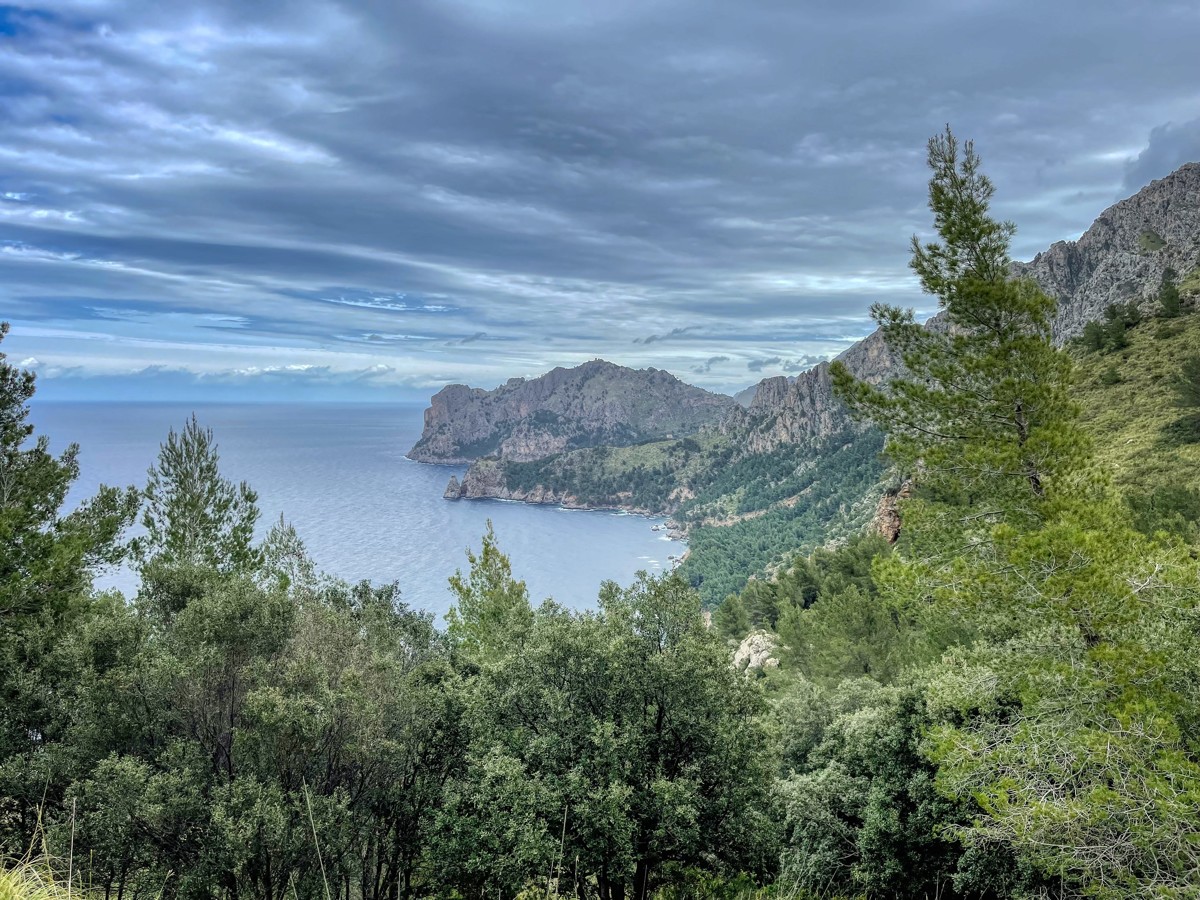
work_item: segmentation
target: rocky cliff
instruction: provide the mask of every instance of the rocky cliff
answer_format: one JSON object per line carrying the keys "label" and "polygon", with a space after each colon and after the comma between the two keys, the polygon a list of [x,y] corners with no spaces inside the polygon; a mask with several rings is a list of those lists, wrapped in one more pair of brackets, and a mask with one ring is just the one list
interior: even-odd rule
{"label": "rocky cliff", "polygon": [[589,503],[566,487],[536,484],[527,489],[513,485],[507,469],[509,463],[503,459],[483,458],[473,462],[460,483],[453,475],[443,495],[445,499],[498,499],[575,509],[618,508],[638,515],[661,515],[663,510],[639,506],[629,492],[614,495],[604,504]]}
{"label": "rocky cliff", "polygon": [[453,384],[436,393],[425,413],[423,434],[407,456],[419,462],[466,463],[489,455],[516,461],[537,459],[568,450],[601,445],[624,446],[656,439],[692,435],[703,426],[716,423],[737,404],[732,398],[687,385],[665,371],[653,369],[633,370],[597,359],[573,368],[557,368],[535,379],[513,379],[491,391]]}
{"label": "rocky cliff", "polygon": [[1109,304],[1134,301],[1151,310],[1165,268],[1172,267],[1181,277],[1200,266],[1200,163],[1189,163],[1165,178],[1156,181],[1102,213],[1078,241],[1060,241],[1027,263],[1015,266],[1018,272],[1033,278],[1059,302],[1054,334],[1060,342],[1077,336],[1088,322],[1099,319]]}
{"label": "rocky cliff", "polygon": [[[792,379],[779,376],[765,379],[757,385],[749,408],[731,411],[722,422],[721,429],[738,442],[741,456],[768,453],[781,446],[824,437],[853,426],[847,409],[833,395],[829,363],[822,363]],[[900,364],[889,351],[878,331],[850,347],[838,357],[856,377],[876,383],[898,374]]]}

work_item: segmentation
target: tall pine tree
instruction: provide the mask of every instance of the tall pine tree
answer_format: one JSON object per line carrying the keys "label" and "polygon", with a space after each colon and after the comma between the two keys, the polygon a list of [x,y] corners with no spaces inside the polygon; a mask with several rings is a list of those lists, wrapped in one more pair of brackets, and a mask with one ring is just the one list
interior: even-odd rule
{"label": "tall pine tree", "polygon": [[911,265],[926,292],[939,298],[938,319],[922,327],[911,311],[877,303],[871,311],[888,345],[904,363],[905,374],[880,387],[855,379],[841,362],[831,368],[836,392],[856,413],[877,423],[888,435],[886,452],[905,474],[915,474],[925,494],[968,508],[973,522],[1036,521],[1047,501],[1061,495],[1061,483],[1079,471],[1089,444],[1077,421],[1077,405],[1071,400],[1072,361],[1050,342],[1055,302],[1029,281],[1012,279],[1009,246],[1016,227],[989,215],[994,186],[983,172],[971,141],[961,144],[949,129],[928,141],[929,203],[940,240],[923,243],[913,236]]}

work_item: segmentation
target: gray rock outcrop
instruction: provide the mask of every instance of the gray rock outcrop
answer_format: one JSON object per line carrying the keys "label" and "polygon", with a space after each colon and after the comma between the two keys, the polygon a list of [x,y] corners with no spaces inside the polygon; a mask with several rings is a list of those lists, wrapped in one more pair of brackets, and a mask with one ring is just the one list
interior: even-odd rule
{"label": "gray rock outcrop", "polygon": [[[1103,212],[1077,242],[1058,242],[1027,263],[1014,263],[1014,274],[1030,277],[1059,302],[1053,333],[1060,344],[1080,334],[1087,322],[1099,320],[1109,304],[1134,300],[1151,312],[1164,270],[1171,266],[1181,277],[1200,267],[1200,163],[1190,163]],[[737,410],[726,419],[725,430],[739,432],[746,453],[766,453],[784,444],[823,437],[853,425],[845,407],[833,395],[828,363],[821,363],[790,381],[775,376],[758,383],[748,410]],[[879,330],[845,350],[838,358],[858,378],[877,384],[901,373],[901,363],[888,349]],[[928,328],[946,327],[940,314],[926,322]]]}
{"label": "gray rock outcrop", "polygon": [[733,659],[733,667],[740,672],[760,671],[779,666],[779,661],[774,655],[777,645],[777,641],[774,635],[764,630],[755,630],[744,638],[735,652]]}
{"label": "gray rock outcrop", "polygon": [[1164,270],[1170,266],[1182,277],[1200,266],[1200,163],[1190,163],[1105,210],[1077,241],[1059,241],[1027,263],[1018,264],[1014,270],[1033,279],[1059,303],[1054,335],[1060,343],[1078,335],[1087,323],[1099,319],[1109,304],[1135,301],[1151,312]]}

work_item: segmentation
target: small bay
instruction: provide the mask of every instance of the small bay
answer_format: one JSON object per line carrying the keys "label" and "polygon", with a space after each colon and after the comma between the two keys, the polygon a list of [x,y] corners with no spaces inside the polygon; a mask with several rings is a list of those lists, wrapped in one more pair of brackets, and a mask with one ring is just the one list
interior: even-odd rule
{"label": "small bay", "polygon": [[[653,527],[662,521],[607,511],[578,511],[505,502],[444,500],[441,495],[451,475],[463,476],[464,467],[418,464],[403,456],[421,434],[423,405],[317,404],[40,403],[34,400],[31,417],[38,434],[47,434],[56,453],[72,442],[80,444],[80,477],[68,499],[68,509],[94,492],[99,484],[144,486],[146,474],[170,428],[180,429],[193,410],[201,424],[212,429],[220,449],[222,472],[229,480],[245,480],[258,492],[264,530],[282,515],[296,527],[321,570],[346,580],[399,581],[404,601],[442,616],[451,601],[446,579],[466,563],[465,548],[477,548],[490,518],[502,550],[511,557],[514,574],[526,581],[535,604],[548,596],[573,609],[593,606],[603,579],[629,584],[638,570],[661,573],[684,548]],[[126,569],[104,573],[97,585],[117,588],[130,596],[136,589],[136,577]]]}

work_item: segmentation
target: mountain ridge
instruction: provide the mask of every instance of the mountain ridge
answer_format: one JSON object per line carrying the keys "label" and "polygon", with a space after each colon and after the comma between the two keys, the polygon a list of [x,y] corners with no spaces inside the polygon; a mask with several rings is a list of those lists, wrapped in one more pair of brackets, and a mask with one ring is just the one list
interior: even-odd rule
{"label": "mountain ridge", "polygon": [[[1054,325],[1054,339],[1060,346],[1080,334],[1087,323],[1101,319],[1108,305],[1132,301],[1149,313],[1165,272],[1169,267],[1181,276],[1200,267],[1200,162],[1187,164],[1105,209],[1077,241],[1057,241],[1029,262],[1013,262],[1014,274],[1031,278],[1058,303]],[[828,362],[823,362],[799,375],[784,388],[781,376],[760,381],[746,409],[750,444],[763,453],[786,442],[827,435],[850,424],[848,413],[833,397]],[[899,373],[900,364],[889,352],[878,329],[836,356],[857,378],[877,384]],[[939,327],[941,312],[927,320],[926,327]]]}

